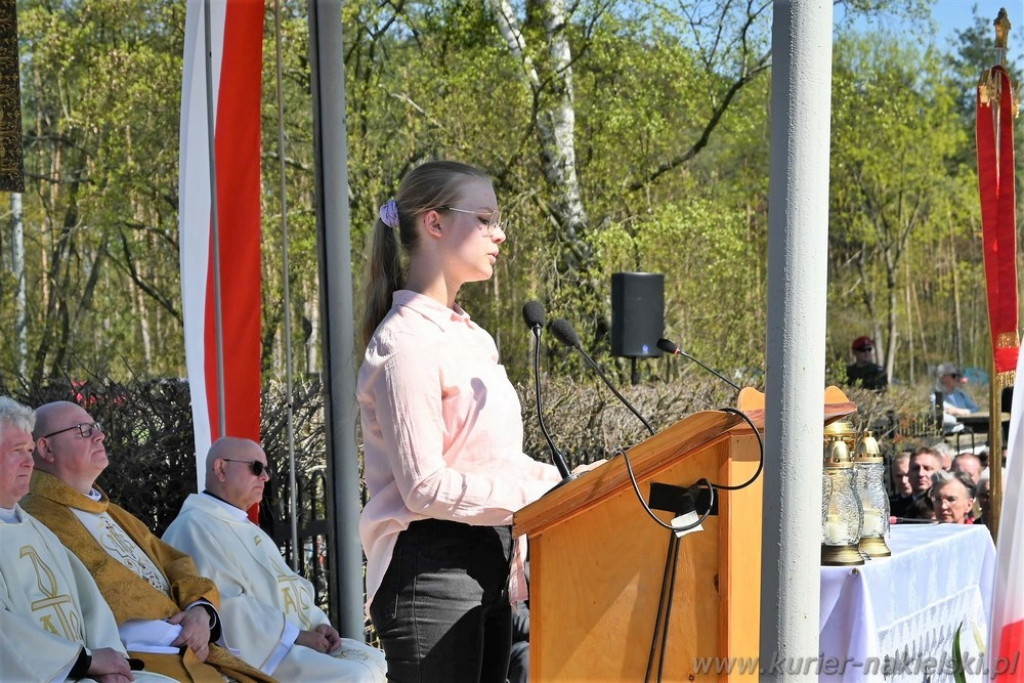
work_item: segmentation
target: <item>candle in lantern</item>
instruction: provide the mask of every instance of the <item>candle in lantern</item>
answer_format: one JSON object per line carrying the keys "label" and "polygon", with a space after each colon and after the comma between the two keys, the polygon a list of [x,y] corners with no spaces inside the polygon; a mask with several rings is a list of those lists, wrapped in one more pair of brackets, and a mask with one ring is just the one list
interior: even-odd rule
{"label": "candle in lantern", "polygon": [[862,536],[871,537],[878,537],[882,535],[883,531],[883,527],[881,514],[880,510],[870,509],[863,510]]}
{"label": "candle in lantern", "polygon": [[848,537],[847,526],[837,514],[829,514],[826,518],[825,528],[826,532],[825,543],[828,545],[845,545],[851,542]]}

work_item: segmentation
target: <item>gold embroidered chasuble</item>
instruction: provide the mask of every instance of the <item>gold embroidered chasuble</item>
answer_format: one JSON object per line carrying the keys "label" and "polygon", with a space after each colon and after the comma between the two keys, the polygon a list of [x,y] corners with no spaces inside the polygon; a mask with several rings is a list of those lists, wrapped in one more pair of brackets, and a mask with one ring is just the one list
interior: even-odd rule
{"label": "gold embroidered chasuble", "polygon": [[[192,559],[159,539],[139,520],[109,500],[99,488],[101,500],[94,501],[54,476],[37,470],[33,473],[30,494],[21,503],[22,507],[50,529],[85,565],[111,609],[119,626],[131,619],[166,620],[197,600],[204,599],[219,608],[219,597],[214,582],[199,575]],[[244,682],[274,680],[212,643],[205,665],[187,648],[182,655],[131,652],[144,661],[147,669],[185,681],[224,681],[218,671]],[[164,575],[170,590],[168,594],[161,591],[116,560],[99,544],[73,512],[71,508],[98,514],[106,512],[143,551]]]}

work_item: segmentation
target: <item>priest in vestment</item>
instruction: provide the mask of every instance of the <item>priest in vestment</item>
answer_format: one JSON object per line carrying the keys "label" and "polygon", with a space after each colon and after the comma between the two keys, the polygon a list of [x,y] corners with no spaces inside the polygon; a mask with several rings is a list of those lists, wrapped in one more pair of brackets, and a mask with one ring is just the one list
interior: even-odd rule
{"label": "priest in vestment", "polygon": [[246,510],[262,499],[264,486],[271,476],[264,450],[252,440],[226,437],[215,442],[207,455],[205,492],[188,496],[179,514],[164,533],[163,540],[193,557],[201,573],[215,581],[221,598],[221,609],[227,642],[240,649],[240,658],[281,680],[383,682],[387,679],[384,653],[359,641],[341,638],[324,613],[315,603],[313,585],[291,569],[285,562],[272,538],[247,518]]}
{"label": "priest in vestment", "polygon": [[93,484],[108,464],[102,428],[81,406],[64,401],[46,404],[37,410],[34,430],[36,471],[32,476],[29,495],[22,503],[23,508],[48,527],[78,558],[94,578],[101,593],[114,614],[120,636],[131,656],[143,660],[146,669],[183,681],[223,683],[225,674],[243,683],[273,680],[217,645],[222,627],[216,608],[220,600],[213,582],[199,575],[192,559],[156,538],[141,521],[114,504]]}
{"label": "priest in vestment", "polygon": [[32,457],[34,444],[31,433],[35,420],[34,411],[7,397],[0,397],[0,549],[0,677],[4,680],[42,682],[73,680],[92,680],[90,676],[105,676],[104,681],[172,681],[165,677],[130,669],[128,656],[120,640],[114,617],[86,569],[49,530],[21,509],[17,503],[28,491],[33,466]]}

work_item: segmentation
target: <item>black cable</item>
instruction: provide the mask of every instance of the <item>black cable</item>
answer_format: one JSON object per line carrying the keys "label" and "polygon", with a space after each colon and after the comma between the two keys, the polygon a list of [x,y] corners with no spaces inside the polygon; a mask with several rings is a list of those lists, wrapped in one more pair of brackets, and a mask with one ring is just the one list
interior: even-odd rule
{"label": "black cable", "polygon": [[[659,597],[658,607],[655,620],[646,670],[645,674],[644,683],[649,683],[658,643],[662,628],[662,615],[663,607],[666,603],[666,591],[671,585],[669,581],[670,572],[673,555],[672,550],[674,546],[678,546],[677,538],[674,533],[670,538],[669,548],[667,553]],[[659,669],[659,680],[661,674]],[[665,622],[667,630],[667,621]]]}
{"label": "black cable", "polygon": [[644,499],[640,490],[629,460],[628,456],[625,451],[620,449],[614,454],[623,456],[629,477],[635,493],[639,501],[652,520],[664,528],[676,532],[687,531],[697,527],[709,516],[713,507],[714,499],[714,490],[706,478],[701,479],[693,486],[698,486],[702,483],[708,487],[710,497],[707,511],[695,522],[690,525],[682,527],[677,527],[666,523],[656,516]]}
{"label": "black cable", "polygon": [[743,412],[733,408],[725,407],[718,410],[734,414],[740,416],[746,421],[753,431],[759,443],[759,459],[758,466],[755,472],[747,481],[742,484],[736,485],[729,485],[710,483],[708,484],[717,489],[731,491],[740,490],[752,484],[759,477],[763,470],[764,462],[764,443],[762,438],[760,432],[749,417]]}
{"label": "black cable", "polygon": [[679,534],[697,527],[710,515],[714,505],[715,490],[736,491],[747,487],[754,483],[763,471],[764,463],[764,443],[759,431],[750,418],[740,410],[726,407],[719,410],[738,415],[751,427],[758,441],[759,447],[759,462],[755,473],[744,483],[737,485],[716,484],[703,477],[688,489],[706,485],[709,498],[706,512],[697,521],[689,525],[678,527],[664,522],[656,516],[642,495],[627,453],[620,448],[614,455],[622,455],[634,491],[643,508],[650,518],[660,526],[673,532],[670,538],[657,611],[644,681],[649,683],[654,665],[655,652],[659,650],[659,636],[660,638],[660,650],[658,654],[658,681],[662,681],[667,645],[667,637],[676,580],[679,554],[681,546]]}
{"label": "black cable", "polygon": [[670,548],[669,552],[672,557],[672,574],[668,586],[667,600],[666,602],[664,624],[664,632],[661,643],[661,649],[659,661],[659,674],[658,679],[659,683],[662,679],[667,644],[668,628],[670,621],[671,610],[674,596],[674,589],[678,565],[678,561],[681,544],[678,536],[673,535],[670,544]]}

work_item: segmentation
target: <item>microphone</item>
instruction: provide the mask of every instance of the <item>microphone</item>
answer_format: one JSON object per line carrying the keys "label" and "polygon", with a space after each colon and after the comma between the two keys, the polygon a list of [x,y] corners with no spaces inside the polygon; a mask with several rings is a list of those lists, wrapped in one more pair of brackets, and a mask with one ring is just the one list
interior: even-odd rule
{"label": "microphone", "polygon": [[544,309],[541,303],[535,300],[531,300],[524,304],[522,311],[524,320],[527,326],[534,334],[536,338],[539,338],[542,329],[546,321]]}
{"label": "microphone", "polygon": [[535,395],[537,416],[541,431],[548,445],[553,463],[558,470],[564,482],[572,479],[578,476],[571,474],[563,454],[556,448],[544,421],[542,407],[539,372],[540,368],[540,338],[545,321],[545,315],[543,307],[538,301],[531,300],[524,305],[522,310],[524,321],[533,334],[534,338],[534,363]]}
{"label": "microphone", "polygon": [[924,524],[938,524],[937,520],[933,519],[919,518],[913,518],[890,516],[890,524],[901,524],[906,523],[917,524],[915,523]]}
{"label": "microphone", "polygon": [[560,342],[574,349],[581,354],[590,367],[594,369],[603,382],[613,393],[643,424],[649,433],[653,436],[655,431],[648,421],[635,408],[616,388],[610,381],[600,367],[582,347],[578,336],[575,330],[567,320],[560,318],[551,323],[550,330]]}
{"label": "microphone", "polygon": [[674,355],[681,355],[695,362],[703,368],[731,386],[739,392],[742,388],[718,372],[708,366],[682,349],[676,343],[664,338],[660,338],[657,343],[657,347],[664,352]]}

